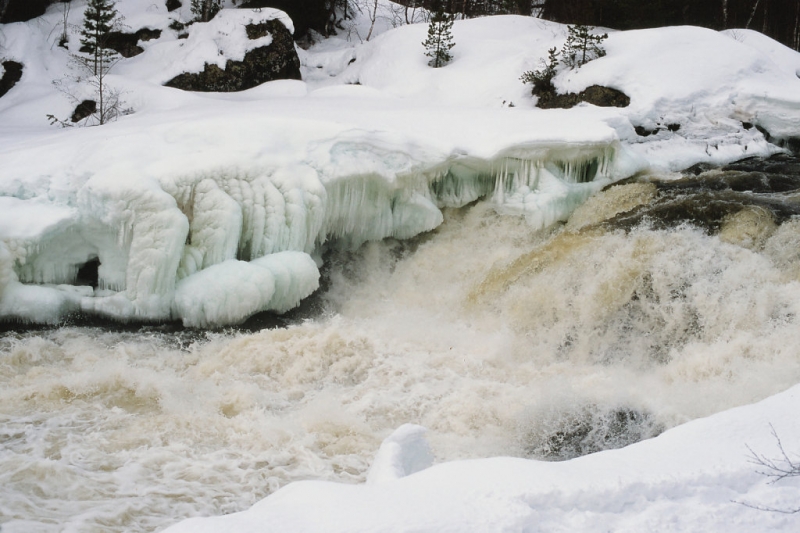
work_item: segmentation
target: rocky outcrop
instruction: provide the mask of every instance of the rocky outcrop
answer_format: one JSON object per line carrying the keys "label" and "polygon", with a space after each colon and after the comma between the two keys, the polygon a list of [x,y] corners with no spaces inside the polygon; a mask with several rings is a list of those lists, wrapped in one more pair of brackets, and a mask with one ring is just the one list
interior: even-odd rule
{"label": "rocky outcrop", "polygon": [[593,85],[579,93],[557,94],[554,89],[534,91],[534,93],[538,98],[536,106],[543,109],[564,108],[571,108],[580,103],[584,102],[601,107],[627,107],[630,103],[630,98],[622,92],[616,89],[597,85]]}
{"label": "rocky outcrop", "polygon": [[300,62],[295,49],[292,35],[279,20],[271,20],[263,23],[247,25],[246,29],[249,39],[255,39],[268,35],[272,35],[272,42],[267,46],[256,48],[246,53],[242,61],[227,60],[224,70],[216,65],[206,63],[203,71],[198,73],[182,73],[169,81],[164,85],[190,91],[209,92],[232,92],[245,90],[269,81],[280,79],[301,79]]}
{"label": "rocky outcrop", "polygon": [[6,94],[22,77],[23,66],[21,63],[14,61],[6,61],[2,63],[4,72],[0,80],[0,97]]}
{"label": "rocky outcrop", "polygon": [[4,10],[3,7],[4,2],[0,0],[0,23],[24,22],[40,16],[44,14],[48,5],[54,2],[51,0],[8,0]]}
{"label": "rocky outcrop", "polygon": [[284,11],[291,19],[295,28],[295,37],[298,38],[306,34],[309,29],[313,29],[321,33],[325,33],[326,25],[330,18],[331,14],[325,2],[318,0],[247,0],[239,5],[239,7],[248,9],[267,8],[274,8]]}
{"label": "rocky outcrop", "polygon": [[[115,51],[125,58],[133,57],[140,54],[144,51],[138,44],[141,41],[146,41],[154,39],[158,39],[161,35],[161,30],[155,29],[143,28],[134,33],[126,33],[117,31],[109,32],[105,42],[105,47]],[[89,53],[90,49],[84,46],[80,48],[80,52]]]}
{"label": "rocky outcrop", "polygon": [[147,41],[157,39],[161,36],[161,30],[156,29],[142,28],[134,33],[110,32],[107,39],[106,44],[108,47],[116,51],[123,57],[128,58],[136,56],[144,51],[138,44],[141,41]]}

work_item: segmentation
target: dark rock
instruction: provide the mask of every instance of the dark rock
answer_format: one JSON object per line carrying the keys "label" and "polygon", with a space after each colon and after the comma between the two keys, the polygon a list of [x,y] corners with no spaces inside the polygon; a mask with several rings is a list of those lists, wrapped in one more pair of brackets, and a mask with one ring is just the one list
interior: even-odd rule
{"label": "dark rock", "polygon": [[166,0],[166,6],[168,11],[170,12],[175,10],[181,7],[182,5],[181,1],[179,0]]}
{"label": "dark rock", "polygon": [[331,17],[331,13],[325,2],[321,0],[247,0],[239,6],[242,8],[274,8],[279,9],[287,13],[292,20],[295,28],[295,36],[299,38],[305,35],[310,28],[326,35],[328,22]]}
{"label": "dark rock", "polygon": [[681,125],[677,123],[672,123],[664,125],[658,123],[654,129],[648,129],[643,126],[639,125],[634,127],[635,132],[642,137],[646,137],[657,133],[666,129],[671,132],[675,132],[680,131]]}
{"label": "dark rock", "polygon": [[771,134],[764,128],[763,127],[759,125],[755,125],[756,129],[764,136],[766,141],[769,142],[772,138]]}
{"label": "dark rock", "polygon": [[266,32],[272,35],[273,39],[270,45],[254,49],[247,53],[242,61],[227,60],[224,70],[215,65],[207,64],[201,73],[183,73],[169,81],[164,85],[184,90],[206,92],[230,92],[246,90],[266,82],[281,79],[301,79],[300,64],[291,34],[279,20],[272,20],[255,26],[266,26]]}
{"label": "dark rock", "polygon": [[15,61],[4,61],[2,64],[5,72],[0,80],[0,98],[4,95],[21,79],[23,70],[23,65]]}
{"label": "dark rock", "polygon": [[[143,28],[134,33],[127,33],[115,31],[109,33],[106,42],[106,47],[115,51],[123,57],[128,58],[141,54],[144,50],[138,46],[138,42],[142,41],[146,41],[159,38],[162,30]],[[79,51],[86,53],[91,52],[88,48],[84,46]]]}
{"label": "dark rock", "polygon": [[594,406],[587,406],[572,412],[566,412],[558,419],[546,425],[547,429],[539,428],[529,433],[520,435],[527,455],[534,458],[555,461],[561,461],[609,449],[617,449],[658,435],[666,429],[649,413],[628,408],[604,409]]}
{"label": "dark rock", "polygon": [[269,35],[269,26],[268,22],[264,22],[259,24],[249,24],[245,27],[247,35],[249,40],[255,40]]}
{"label": "dark rock", "polygon": [[97,110],[97,103],[93,100],[85,100],[76,106],[76,107],[70,119],[72,123],[76,123],[94,114]]}
{"label": "dark rock", "polygon": [[52,3],[52,0],[8,0],[7,6],[5,11],[0,19],[0,23],[24,22],[40,16],[44,14],[48,5]]}
{"label": "dark rock", "polygon": [[607,87],[596,85],[592,85],[580,93],[569,93],[561,95],[556,93],[554,89],[534,91],[534,95],[538,96],[537,107],[544,109],[563,108],[567,109],[573,107],[579,103],[586,102],[601,107],[627,107],[630,103],[630,98],[619,90]]}
{"label": "dark rock", "polygon": [[608,227],[627,230],[645,223],[655,228],[668,228],[687,223],[711,233],[716,233],[727,218],[747,207],[757,207],[770,214],[774,221],[780,223],[800,215],[800,205],[794,199],[800,190],[800,158],[786,154],[778,154],[769,158],[748,158],[719,168],[705,163],[693,166],[683,172],[687,177],[677,180],[653,181],[658,191],[658,197],[651,203],[617,215],[602,224]]}
{"label": "dark rock", "polygon": [[742,126],[746,131],[754,127],[753,123],[747,122],[742,122]]}
{"label": "dark rock", "polygon": [[654,129],[648,129],[640,125],[634,127],[634,129],[637,135],[642,137],[646,137],[656,133],[660,130],[658,128]]}

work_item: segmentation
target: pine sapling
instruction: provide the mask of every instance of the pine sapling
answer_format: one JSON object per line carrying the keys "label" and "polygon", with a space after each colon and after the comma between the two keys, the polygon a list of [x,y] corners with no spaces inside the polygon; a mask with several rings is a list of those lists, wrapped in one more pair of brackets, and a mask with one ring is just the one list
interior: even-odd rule
{"label": "pine sapling", "polygon": [[555,90],[552,81],[556,73],[556,68],[559,62],[557,49],[554,47],[548,51],[548,59],[545,63],[542,69],[531,71],[526,71],[520,78],[523,83],[533,83],[533,94],[538,95],[548,92],[554,92]]}
{"label": "pine sapling", "polygon": [[453,57],[450,51],[455,45],[452,37],[451,30],[453,25],[454,17],[445,13],[443,10],[438,10],[431,18],[428,29],[427,39],[422,43],[426,50],[425,55],[431,58],[429,65],[434,68],[442,67],[452,60]]}
{"label": "pine sapling", "polygon": [[592,34],[590,26],[580,25],[568,26],[569,35],[562,49],[561,55],[563,63],[571,68],[578,68],[583,65],[592,60],[607,55],[602,46],[602,42],[608,37],[608,34],[596,35]]}

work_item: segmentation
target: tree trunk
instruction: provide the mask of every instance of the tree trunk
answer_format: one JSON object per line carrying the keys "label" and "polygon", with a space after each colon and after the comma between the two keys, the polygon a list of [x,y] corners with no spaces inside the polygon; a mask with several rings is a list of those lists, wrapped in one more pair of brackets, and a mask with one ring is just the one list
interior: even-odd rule
{"label": "tree trunk", "polygon": [[755,0],[755,2],[752,11],[748,20],[745,26],[745,29],[749,29],[751,23],[756,13],[758,6],[760,0]]}
{"label": "tree trunk", "polygon": [[374,5],[370,19],[371,19],[371,25],[368,34],[365,41],[369,41],[373,31],[376,19],[376,15],[378,6],[378,0],[374,0]]}

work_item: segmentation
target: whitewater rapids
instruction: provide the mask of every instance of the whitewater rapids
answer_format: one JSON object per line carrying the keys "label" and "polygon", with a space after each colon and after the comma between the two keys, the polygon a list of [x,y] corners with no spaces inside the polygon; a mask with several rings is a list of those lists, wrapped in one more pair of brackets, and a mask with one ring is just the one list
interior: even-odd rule
{"label": "whitewater rapids", "polygon": [[317,317],[283,328],[252,333],[166,334],[154,328],[133,333],[73,328],[5,335],[0,341],[0,507],[4,533],[154,531],[191,516],[219,515],[245,509],[289,482],[306,478],[361,482],[382,439],[405,422],[425,426],[436,461],[506,455],[557,460],[637,441],[689,420],[764,398],[800,381],[800,269],[798,265],[800,221],[791,215],[779,220],[744,205],[711,231],[684,224],[614,224],[617,214],[650,203],[658,192],[645,181],[613,187],[579,208],[565,225],[534,233],[522,217],[499,215],[488,202],[446,211],[441,227],[414,240],[368,243],[353,253],[332,249],[327,255],[327,289],[316,299]]}

